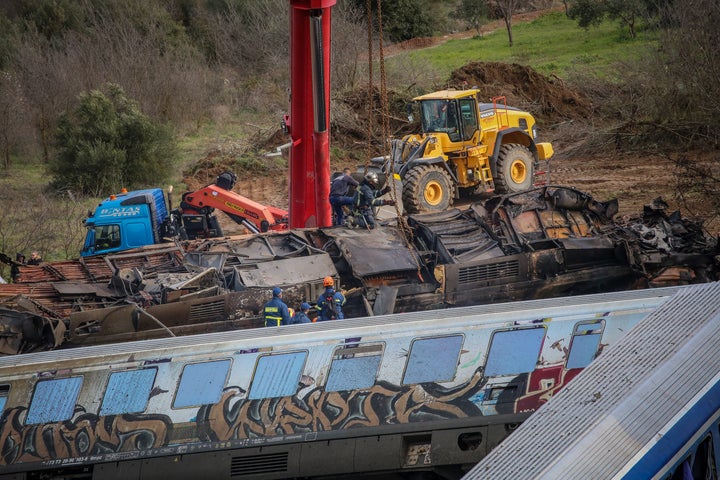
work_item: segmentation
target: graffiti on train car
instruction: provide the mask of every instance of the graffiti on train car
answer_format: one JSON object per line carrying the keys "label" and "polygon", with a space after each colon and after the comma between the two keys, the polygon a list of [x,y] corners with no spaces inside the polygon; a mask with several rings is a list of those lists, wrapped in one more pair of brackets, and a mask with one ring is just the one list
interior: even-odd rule
{"label": "graffiti on train car", "polygon": [[248,400],[243,389],[236,387],[228,387],[219,403],[202,407],[197,416],[198,433],[202,441],[220,441],[238,438],[251,438],[377,426],[435,420],[446,420],[483,415],[470,399],[485,384],[482,373],[479,369],[466,383],[450,388],[436,384],[397,386],[382,381],[370,388],[361,390],[328,392],[318,386],[302,397],[297,396],[256,400]]}
{"label": "graffiti on train car", "polygon": [[[303,396],[291,396],[253,400],[248,400],[244,389],[233,386],[224,389],[221,400],[217,404],[201,406],[198,410],[194,428],[186,428],[185,443],[262,439],[263,443],[277,437],[307,433],[420,422],[450,420],[493,414],[480,406],[486,396],[487,378],[483,375],[482,368],[478,368],[469,380],[453,387],[447,387],[434,383],[400,386],[381,381],[369,389],[329,392],[316,386]],[[131,414],[100,416],[86,412],[79,405],[72,419],[51,424],[25,426],[26,407],[15,407],[6,410],[0,423],[1,465],[37,462],[52,465],[53,460],[63,460],[63,464],[105,460],[116,457],[112,454],[145,451],[169,446],[173,429],[177,427],[168,416],[153,414]],[[308,385],[300,385],[300,391]]]}
{"label": "graffiti on train car", "polygon": [[81,408],[76,408],[76,414],[71,420],[33,426],[24,426],[24,419],[27,409],[23,407],[15,407],[5,411],[0,424],[0,447],[2,451],[0,458],[0,465],[7,465],[42,461],[47,462],[56,459],[74,459],[78,462],[91,460],[84,457],[111,453],[140,451],[167,445],[168,435],[172,428],[172,422],[168,416],[159,414],[130,414],[103,416],[87,413]]}
{"label": "graffiti on train car", "polygon": [[276,436],[420,422],[450,420],[507,413],[530,413],[542,405],[574,375],[564,375],[562,365],[553,365],[514,378],[508,383],[512,386],[534,385],[536,389],[519,391],[514,388],[502,388],[505,397],[496,395],[497,387],[490,386],[480,367],[467,382],[449,388],[435,383],[400,386],[381,381],[369,389],[329,392],[318,386],[302,396],[248,400],[244,389],[234,386],[225,389],[220,402],[201,407],[196,418],[198,433],[201,441],[224,441],[234,439],[269,438]]}

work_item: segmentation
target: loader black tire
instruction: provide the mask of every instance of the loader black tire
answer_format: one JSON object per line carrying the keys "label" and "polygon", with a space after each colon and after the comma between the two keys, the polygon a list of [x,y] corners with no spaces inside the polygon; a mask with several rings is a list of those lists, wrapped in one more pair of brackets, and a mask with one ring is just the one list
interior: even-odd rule
{"label": "loader black tire", "polygon": [[497,161],[497,174],[494,180],[496,194],[511,194],[529,190],[533,187],[534,179],[534,161],[533,156],[527,147],[521,144],[506,144],[501,146]]}
{"label": "loader black tire", "polygon": [[415,213],[441,211],[448,209],[453,204],[454,196],[454,184],[448,172],[440,166],[434,165],[419,165],[412,168],[407,172],[403,181],[403,192],[402,196],[404,209],[409,214]]}

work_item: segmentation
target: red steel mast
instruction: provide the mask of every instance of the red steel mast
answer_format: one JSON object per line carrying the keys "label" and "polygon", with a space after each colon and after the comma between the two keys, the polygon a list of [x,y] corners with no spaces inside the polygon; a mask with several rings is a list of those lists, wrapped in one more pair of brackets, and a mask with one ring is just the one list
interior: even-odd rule
{"label": "red steel mast", "polygon": [[290,113],[285,118],[285,124],[291,136],[292,143],[289,164],[289,228],[326,227],[331,225],[331,210],[328,199],[330,184],[329,138],[330,92],[330,42],[331,8],[337,0],[290,0],[290,71],[291,75],[290,96]]}

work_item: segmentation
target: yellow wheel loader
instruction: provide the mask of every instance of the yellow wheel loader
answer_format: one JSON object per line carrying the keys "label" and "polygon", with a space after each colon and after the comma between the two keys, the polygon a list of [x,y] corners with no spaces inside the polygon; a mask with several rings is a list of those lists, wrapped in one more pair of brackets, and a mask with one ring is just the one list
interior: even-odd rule
{"label": "yellow wheel loader", "polygon": [[497,97],[490,103],[480,102],[478,89],[439,91],[414,98],[409,118],[413,122],[413,111],[420,114],[421,132],[393,140],[390,156],[373,159],[373,163],[387,176],[399,176],[402,182],[402,201],[405,212],[414,213],[445,210],[463,193],[493,192],[498,194],[515,193],[533,188],[538,167],[554,154],[551,143],[538,143],[535,118],[529,113],[507,105],[504,97]]}

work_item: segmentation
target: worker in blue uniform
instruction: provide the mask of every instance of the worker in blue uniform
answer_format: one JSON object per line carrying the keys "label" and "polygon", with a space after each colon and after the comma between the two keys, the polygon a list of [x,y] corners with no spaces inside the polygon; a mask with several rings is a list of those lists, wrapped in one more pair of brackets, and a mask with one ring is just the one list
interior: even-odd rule
{"label": "worker in blue uniform", "polygon": [[345,225],[344,205],[351,206],[354,202],[354,197],[348,194],[351,186],[357,187],[360,183],[351,176],[351,169],[345,168],[342,174],[333,179],[330,186],[329,201],[332,207],[334,225]]}
{"label": "worker in blue uniform", "polygon": [[311,308],[310,304],[306,302],[302,302],[299,311],[290,319],[290,324],[297,324],[310,323],[313,321],[309,318],[308,313]]}
{"label": "worker in blue uniform", "polygon": [[263,310],[263,315],[266,327],[288,325],[291,318],[288,307],[282,299],[282,289],[278,287],[274,287],[272,291],[273,296],[271,300],[266,303]]}
{"label": "worker in blue uniform", "polygon": [[325,288],[324,292],[319,296],[316,307],[319,313],[318,316],[318,321],[325,321],[345,318],[342,309],[346,301],[344,295],[334,289],[334,280],[331,276],[326,276],[323,281],[323,285]]}
{"label": "worker in blue uniform", "polygon": [[390,190],[390,186],[386,185],[383,189],[378,190],[379,177],[375,172],[368,172],[356,190],[354,199],[353,226],[370,229],[374,229],[376,225],[374,207],[385,205],[395,205],[395,201],[390,199],[386,200],[378,198],[385,194]]}

